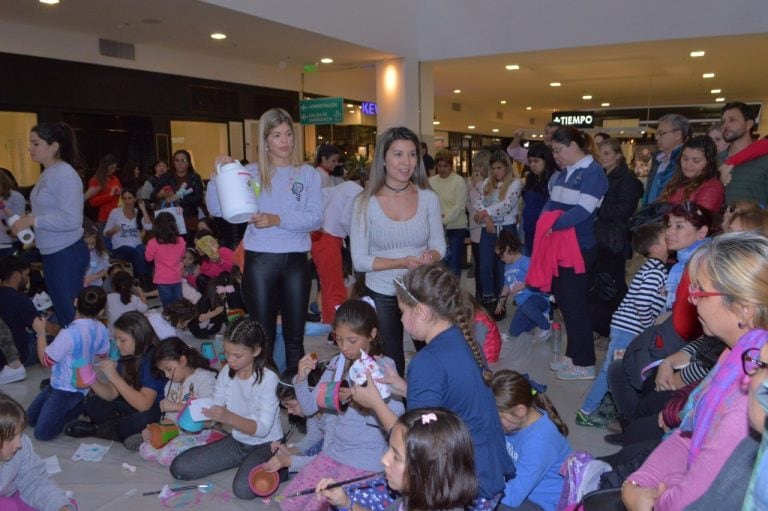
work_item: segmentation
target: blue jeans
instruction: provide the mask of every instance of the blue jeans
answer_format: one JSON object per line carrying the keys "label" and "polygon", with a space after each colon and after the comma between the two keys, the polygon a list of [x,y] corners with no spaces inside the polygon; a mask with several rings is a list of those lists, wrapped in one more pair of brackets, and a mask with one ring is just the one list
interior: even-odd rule
{"label": "blue jeans", "polygon": [[446,266],[457,278],[461,273],[462,253],[464,249],[464,241],[467,235],[467,231],[464,227],[460,229],[446,229],[447,245],[447,251],[444,260]]}
{"label": "blue jeans", "polygon": [[518,306],[512,319],[509,328],[509,335],[515,337],[530,330],[536,325],[543,330],[550,330],[550,324],[548,319],[549,307],[549,300],[543,296],[537,294],[531,296]]}
{"label": "blue jeans", "polygon": [[135,276],[143,276],[150,275],[151,271],[150,265],[145,258],[145,253],[146,247],[142,244],[135,247],[123,246],[116,248],[112,252],[113,257],[127,261],[132,264]]}
{"label": "blue jeans", "polygon": [[82,239],[53,254],[42,255],[44,277],[46,288],[62,327],[68,326],[73,320],[75,315],[74,300],[82,289],[85,273],[90,259],[89,251],[85,243]]}
{"label": "blue jeans", "polygon": [[66,424],[78,418],[84,410],[84,394],[77,392],[73,392],[55,389],[50,384],[40,392],[30,405],[27,411],[30,426],[34,426],[34,436],[37,440],[44,441],[50,440],[61,434]]}
{"label": "blue jeans", "polygon": [[[480,286],[482,291],[483,297],[497,297],[501,289],[504,272],[504,264],[496,255],[495,250],[495,246],[497,239],[496,233],[491,234],[483,227],[481,230],[481,235],[479,249],[479,268]],[[516,224],[503,225],[501,229],[516,233]]]}
{"label": "blue jeans", "polygon": [[590,414],[597,410],[604,396],[608,390],[608,382],[607,378],[608,368],[612,361],[616,351],[625,349],[636,336],[636,334],[623,330],[615,328],[611,328],[610,333],[610,341],[606,352],[605,359],[598,374],[595,379],[581,408],[585,412]]}
{"label": "blue jeans", "polygon": [[177,284],[157,284],[157,288],[159,297],[163,307],[164,308],[174,301],[183,298],[181,282]]}

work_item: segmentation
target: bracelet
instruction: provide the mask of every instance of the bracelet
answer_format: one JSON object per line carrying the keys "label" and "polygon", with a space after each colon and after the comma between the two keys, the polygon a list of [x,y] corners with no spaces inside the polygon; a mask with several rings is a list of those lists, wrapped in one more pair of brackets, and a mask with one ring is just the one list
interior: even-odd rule
{"label": "bracelet", "polygon": [[630,479],[627,479],[622,483],[621,488],[622,492],[627,486],[640,487],[642,486],[639,483],[635,481]]}

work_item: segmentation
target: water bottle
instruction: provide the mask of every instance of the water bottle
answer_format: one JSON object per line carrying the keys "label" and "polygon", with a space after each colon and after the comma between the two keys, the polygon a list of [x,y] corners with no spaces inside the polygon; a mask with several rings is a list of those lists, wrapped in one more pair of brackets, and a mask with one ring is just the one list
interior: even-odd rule
{"label": "water bottle", "polygon": [[562,333],[561,324],[558,322],[553,322],[551,326],[553,331],[551,339],[551,349],[552,361],[554,362],[558,361],[561,355],[562,337]]}

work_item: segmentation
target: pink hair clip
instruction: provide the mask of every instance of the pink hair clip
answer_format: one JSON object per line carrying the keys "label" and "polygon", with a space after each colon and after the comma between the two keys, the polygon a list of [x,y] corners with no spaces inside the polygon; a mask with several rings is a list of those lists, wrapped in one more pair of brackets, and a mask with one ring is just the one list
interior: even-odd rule
{"label": "pink hair clip", "polygon": [[433,421],[437,421],[437,416],[433,413],[428,413],[430,414],[425,414],[421,415],[421,421],[422,425],[426,425]]}

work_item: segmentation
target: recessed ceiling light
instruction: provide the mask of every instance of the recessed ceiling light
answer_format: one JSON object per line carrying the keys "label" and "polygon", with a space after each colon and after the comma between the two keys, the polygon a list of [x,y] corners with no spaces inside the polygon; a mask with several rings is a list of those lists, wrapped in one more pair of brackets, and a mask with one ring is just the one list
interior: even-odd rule
{"label": "recessed ceiling light", "polygon": [[433,120],[433,125],[440,125],[440,121],[438,120]]}
{"label": "recessed ceiling light", "polygon": [[325,57],[320,59],[320,62],[324,64],[330,64],[334,62],[335,61],[331,58],[329,57]]}
{"label": "recessed ceiling light", "polygon": [[528,111],[532,110],[532,106],[527,106],[526,109]]}
{"label": "recessed ceiling light", "polygon": [[454,89],[453,92],[455,94],[459,94],[461,93],[461,89]]}
{"label": "recessed ceiling light", "polygon": [[549,85],[552,87],[560,87],[562,85],[561,82],[551,82]]}
{"label": "recessed ceiling light", "polygon": [[468,125],[467,128],[471,130],[475,129],[475,125]]}
{"label": "recessed ceiling light", "polygon": [[520,68],[520,66],[516,64],[509,64],[511,65],[506,65],[505,68],[507,70],[519,70]]}
{"label": "recessed ceiling light", "polygon": [[710,93],[713,94],[719,94],[721,93],[721,89],[711,89]]}
{"label": "recessed ceiling light", "polygon": [[49,5],[54,5],[59,3],[59,0],[39,0],[40,2],[41,3]]}
{"label": "recessed ceiling light", "polygon": [[220,33],[216,32],[218,33],[213,33],[209,36],[213,39],[218,40],[222,40],[227,38],[226,34]]}
{"label": "recessed ceiling light", "polygon": [[506,104],[507,102],[506,100],[502,100],[501,99],[500,104]]}
{"label": "recessed ceiling light", "polygon": [[706,52],[702,50],[697,50],[699,51],[691,51],[690,53],[690,57],[696,58],[705,56]]}
{"label": "recessed ceiling light", "polygon": [[493,127],[492,132],[496,133],[500,131],[499,130],[498,128],[494,128]]}
{"label": "recessed ceiling light", "polygon": [[624,131],[621,131],[618,133],[623,134],[624,134]]}
{"label": "recessed ceiling light", "polygon": [[349,108],[354,108],[354,105],[349,103],[345,105]]}
{"label": "recessed ceiling light", "polygon": [[350,108],[349,113],[354,114],[355,112],[355,110],[351,109]]}
{"label": "recessed ceiling light", "polygon": [[583,95],[582,98],[584,100],[590,100],[592,99],[592,95]]}
{"label": "recessed ceiling light", "polygon": [[715,77],[715,73],[711,72],[707,73],[705,73],[701,76],[705,79],[710,79]]}
{"label": "recessed ceiling light", "polygon": [[714,100],[717,102],[724,102],[726,98],[724,97],[719,97]]}
{"label": "recessed ceiling light", "polygon": [[601,106],[604,107],[609,107],[610,105],[610,103],[608,102],[605,102],[601,103]]}

